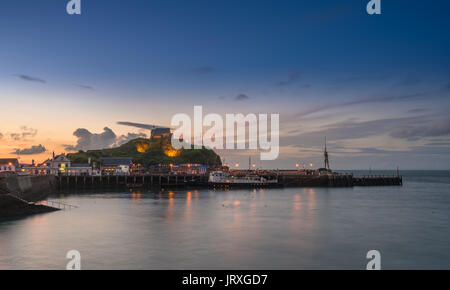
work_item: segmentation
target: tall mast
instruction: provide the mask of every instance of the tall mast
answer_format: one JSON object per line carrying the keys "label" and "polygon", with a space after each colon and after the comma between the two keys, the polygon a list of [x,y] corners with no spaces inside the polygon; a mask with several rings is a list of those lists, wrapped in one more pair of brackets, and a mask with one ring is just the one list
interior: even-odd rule
{"label": "tall mast", "polygon": [[328,157],[326,137],[325,135],[325,142],[324,157],[324,165],[326,169],[330,169],[329,159]]}

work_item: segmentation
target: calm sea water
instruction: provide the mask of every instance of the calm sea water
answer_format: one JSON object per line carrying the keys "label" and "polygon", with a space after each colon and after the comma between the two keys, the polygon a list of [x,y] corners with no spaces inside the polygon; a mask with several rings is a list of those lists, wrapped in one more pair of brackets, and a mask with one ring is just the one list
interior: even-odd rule
{"label": "calm sea water", "polygon": [[82,269],[344,269],[365,269],[367,251],[374,249],[381,251],[381,261],[383,269],[450,269],[450,171],[403,171],[404,187],[310,188],[291,188],[285,189],[218,191],[204,190],[112,192],[64,192],[49,198],[80,206],[76,209],[11,220],[0,221],[0,269],[65,269],[67,251],[75,249],[81,252]]}

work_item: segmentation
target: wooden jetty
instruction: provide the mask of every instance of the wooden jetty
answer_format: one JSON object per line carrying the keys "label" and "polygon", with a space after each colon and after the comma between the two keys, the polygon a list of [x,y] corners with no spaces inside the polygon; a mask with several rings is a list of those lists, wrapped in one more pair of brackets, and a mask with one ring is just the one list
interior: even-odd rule
{"label": "wooden jetty", "polygon": [[[91,176],[60,175],[58,178],[58,184],[60,188],[97,188],[120,187],[129,188],[152,187],[174,188],[181,187],[209,187],[208,182],[209,175],[182,175],[160,174],[149,174],[145,175],[113,175]],[[356,177],[350,174],[305,175],[295,174],[265,174],[260,175],[270,180],[276,178],[278,181],[278,187],[341,187],[364,186],[398,186],[402,185],[402,176],[362,176]]]}

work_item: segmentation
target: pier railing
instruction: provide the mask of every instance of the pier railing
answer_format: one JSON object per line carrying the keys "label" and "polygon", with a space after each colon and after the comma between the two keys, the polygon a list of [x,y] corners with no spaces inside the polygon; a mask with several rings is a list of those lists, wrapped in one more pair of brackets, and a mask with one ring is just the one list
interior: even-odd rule
{"label": "pier railing", "polygon": [[62,210],[78,208],[77,206],[76,206],[61,202],[49,200],[40,201],[36,202],[31,202],[24,199],[20,197],[20,194],[16,192],[10,192],[0,188],[0,193],[4,194],[10,197],[20,201],[25,204],[32,205],[38,205],[50,207],[55,208]]}
{"label": "pier railing", "polygon": [[43,205],[56,208],[63,210],[67,210],[71,209],[78,208],[78,206],[71,205],[66,203],[49,200],[45,200],[45,201],[36,202],[35,204],[39,205]]}

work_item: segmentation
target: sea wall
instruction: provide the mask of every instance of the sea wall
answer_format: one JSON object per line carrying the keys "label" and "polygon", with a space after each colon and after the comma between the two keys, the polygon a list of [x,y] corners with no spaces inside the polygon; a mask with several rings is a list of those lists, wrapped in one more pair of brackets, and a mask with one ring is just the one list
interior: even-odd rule
{"label": "sea wall", "polygon": [[59,209],[57,209],[43,205],[35,204],[33,202],[39,201],[44,199],[56,189],[56,176],[19,176],[15,174],[2,174],[0,177],[0,218],[6,218],[40,213],[51,212]]}
{"label": "sea wall", "polygon": [[27,215],[43,213],[51,212],[59,210],[59,209],[54,208],[43,205],[39,205],[27,203],[14,197],[7,194],[0,194],[0,218],[6,218],[17,217]]}
{"label": "sea wall", "polygon": [[39,201],[44,199],[56,189],[57,181],[55,176],[25,176],[9,175],[7,176],[0,177],[0,189],[3,191],[10,192],[25,200],[32,202]]}

